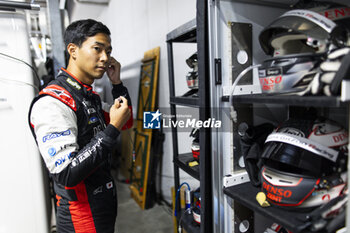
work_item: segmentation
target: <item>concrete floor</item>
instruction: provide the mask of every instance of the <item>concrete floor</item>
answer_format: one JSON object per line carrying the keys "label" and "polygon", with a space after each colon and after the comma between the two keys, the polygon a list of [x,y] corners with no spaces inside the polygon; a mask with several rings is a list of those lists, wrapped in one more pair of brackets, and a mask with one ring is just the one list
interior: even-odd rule
{"label": "concrete floor", "polygon": [[142,210],[130,195],[129,185],[121,182],[117,182],[118,206],[118,214],[116,222],[116,228],[115,233],[173,233],[173,224],[171,212],[171,209],[165,205],[159,205],[155,204],[154,207],[146,210]]}

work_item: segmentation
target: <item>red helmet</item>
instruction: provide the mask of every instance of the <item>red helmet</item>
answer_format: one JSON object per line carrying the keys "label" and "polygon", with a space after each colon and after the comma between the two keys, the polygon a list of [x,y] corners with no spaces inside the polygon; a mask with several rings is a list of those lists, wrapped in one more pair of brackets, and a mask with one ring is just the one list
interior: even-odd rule
{"label": "red helmet", "polygon": [[199,128],[195,128],[191,130],[190,137],[192,137],[195,139],[192,142],[191,148],[192,152],[192,154],[195,160],[199,161],[200,152],[199,135]]}

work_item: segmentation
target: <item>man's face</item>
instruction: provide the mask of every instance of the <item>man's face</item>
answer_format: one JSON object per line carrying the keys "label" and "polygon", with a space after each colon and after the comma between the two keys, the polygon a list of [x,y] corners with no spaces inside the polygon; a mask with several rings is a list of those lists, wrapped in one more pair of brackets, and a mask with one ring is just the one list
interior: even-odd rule
{"label": "man's face", "polygon": [[95,79],[100,79],[103,75],[108,67],[111,53],[112,49],[111,44],[111,40],[109,36],[103,33],[99,33],[94,36],[89,37],[83,42],[80,48],[78,46],[76,53],[76,57],[75,62],[77,66],[82,74],[86,78],[92,83]]}

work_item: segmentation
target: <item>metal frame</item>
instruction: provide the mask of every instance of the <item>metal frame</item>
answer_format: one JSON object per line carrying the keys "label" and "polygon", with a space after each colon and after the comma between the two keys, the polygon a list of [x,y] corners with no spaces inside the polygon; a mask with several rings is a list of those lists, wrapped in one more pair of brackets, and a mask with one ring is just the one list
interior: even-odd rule
{"label": "metal frame", "polygon": [[[210,101],[213,111],[212,109],[211,117],[217,119],[222,119],[221,112],[218,110],[220,106],[219,95],[222,82],[222,78],[216,77],[218,74],[222,75],[222,70],[215,70],[218,69],[222,69],[222,63],[219,67],[215,68],[215,61],[219,59],[221,62],[220,45],[218,42],[218,26],[218,10],[220,2],[218,1],[207,0],[207,4],[209,5],[208,14],[209,46],[209,52],[208,56],[211,80],[210,81],[210,93],[211,91]],[[223,160],[221,156],[222,152],[222,144],[220,129],[212,129],[211,142],[212,152],[211,156],[212,162],[211,167],[212,171],[212,188],[213,196],[212,194],[213,212],[218,214],[213,217],[213,233],[219,233],[224,232],[224,228],[223,224],[225,216],[231,218],[230,212],[226,205],[227,202],[222,201],[224,197],[221,190],[223,185],[222,183],[223,171]],[[221,79],[220,84],[214,81],[218,80]],[[225,210],[221,211],[222,206]]]}
{"label": "metal frame", "polygon": [[[173,46],[172,42],[167,42],[168,59],[168,63],[169,85],[169,91],[170,97],[175,97],[175,92],[174,71],[173,50]],[[175,160],[179,154],[178,149],[178,144],[177,129],[174,127],[172,127],[172,131],[173,151],[173,160]],[[179,188],[180,184],[179,175],[179,166],[175,163],[173,163],[174,171],[174,183],[175,193]],[[176,121],[176,105],[171,103],[170,106],[170,112],[172,116],[171,120],[174,122]],[[180,212],[180,205],[178,204],[175,208],[177,212]]]}
{"label": "metal frame", "polygon": [[[196,19],[189,22],[167,34],[168,67],[169,77],[170,109],[173,121],[176,121],[176,105],[183,105],[195,107],[199,107],[199,116],[200,120],[207,120],[210,116],[210,97],[208,93],[210,93],[210,82],[209,67],[207,66],[209,57],[208,40],[208,18],[206,13],[208,8],[207,1],[197,0],[197,12]],[[199,97],[196,101],[197,106],[193,105],[193,100],[175,97],[174,67],[173,52],[173,42],[194,42],[197,41],[198,61],[199,89]],[[211,130],[202,128],[200,131],[200,175],[201,213],[201,220],[200,233],[212,233],[212,219],[213,213],[212,208],[211,155],[211,147],[210,138]],[[176,161],[179,154],[178,149],[178,142],[177,129],[172,127],[173,149],[173,153],[174,161]],[[174,181],[175,191],[179,189],[180,183],[179,171],[180,167],[174,162]],[[180,213],[179,200],[178,202],[178,206],[174,206]],[[195,28],[195,34],[193,32]],[[195,36],[195,41],[193,38]]]}
{"label": "metal frame", "polygon": [[59,1],[57,0],[47,0],[48,9],[48,13],[50,20],[50,27],[51,29],[50,36],[52,43],[52,55],[54,70],[54,76],[56,77],[61,67],[65,67],[66,65],[64,52],[65,48],[63,40],[63,34],[62,23],[59,5]]}
{"label": "metal frame", "polygon": [[[199,88],[199,117],[202,121],[211,117],[211,108],[210,95],[211,91],[210,86],[210,70],[208,65],[209,59],[209,26],[208,13],[209,6],[207,2],[203,0],[197,0],[197,13],[196,17],[197,25],[197,42],[198,64]],[[200,183],[201,205],[201,233],[208,232],[213,233],[213,228],[212,187],[212,156],[211,135],[211,129],[207,128],[201,128],[199,142],[200,140]]]}

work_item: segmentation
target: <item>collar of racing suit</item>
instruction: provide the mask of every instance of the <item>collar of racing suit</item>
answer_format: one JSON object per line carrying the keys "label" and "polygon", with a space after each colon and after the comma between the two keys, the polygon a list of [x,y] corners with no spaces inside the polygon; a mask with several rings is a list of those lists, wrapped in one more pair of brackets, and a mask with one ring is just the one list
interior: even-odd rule
{"label": "collar of racing suit", "polygon": [[61,69],[59,73],[58,72],[58,77],[61,73],[61,75],[64,74],[66,75],[64,76],[70,76],[72,78],[82,86],[86,88],[89,92],[91,90],[92,92],[96,94],[97,93],[92,90],[92,86],[88,84],[86,84],[81,81],[77,78],[74,76],[76,75],[74,75],[64,68],[62,66]]}
{"label": "collar of racing suit", "polygon": [[[63,68],[62,67],[57,77],[57,79],[64,85],[68,92],[72,94],[73,98],[76,98],[78,105],[81,103],[81,107],[87,118],[90,118],[92,113],[91,110],[96,111],[100,122],[103,128],[106,128],[103,115],[101,115],[101,111],[100,100],[99,95],[95,92],[93,90],[91,85],[86,84],[82,82],[78,79],[72,74]],[[98,109],[93,110],[93,107]]]}
{"label": "collar of racing suit", "polygon": [[[66,83],[70,84],[70,86],[79,91],[82,91],[84,95],[85,94],[90,96],[92,93],[98,95],[93,89],[91,85],[87,84],[84,83],[77,78],[71,73],[64,68],[62,67],[58,74],[56,79],[58,79],[63,76],[65,80]],[[67,90],[70,91],[72,90]]]}

